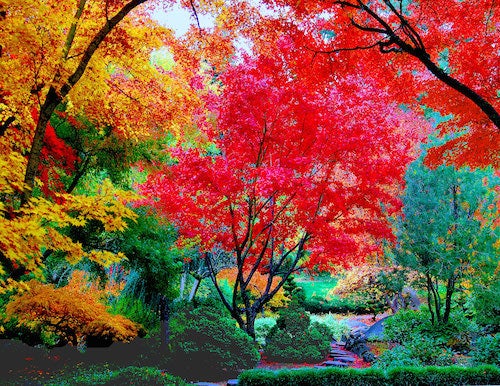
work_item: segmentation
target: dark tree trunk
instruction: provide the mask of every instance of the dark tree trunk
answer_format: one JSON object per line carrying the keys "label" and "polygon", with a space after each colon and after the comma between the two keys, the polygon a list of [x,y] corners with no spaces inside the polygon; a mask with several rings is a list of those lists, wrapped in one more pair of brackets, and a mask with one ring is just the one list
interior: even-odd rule
{"label": "dark tree trunk", "polygon": [[170,338],[170,324],[169,326],[170,318],[170,303],[166,296],[162,295],[160,301],[159,309],[160,317],[160,332],[161,346],[165,347],[168,345]]}
{"label": "dark tree trunk", "polygon": [[451,310],[452,295],[453,295],[455,288],[455,276],[453,273],[448,280],[447,282],[446,293],[445,308],[443,316],[443,323],[448,323]]}

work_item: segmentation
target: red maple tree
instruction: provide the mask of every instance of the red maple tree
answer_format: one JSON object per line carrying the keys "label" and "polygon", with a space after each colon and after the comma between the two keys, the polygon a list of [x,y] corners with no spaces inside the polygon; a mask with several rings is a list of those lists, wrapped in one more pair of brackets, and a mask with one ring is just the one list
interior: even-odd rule
{"label": "red maple tree", "polygon": [[[260,44],[274,45],[264,36],[289,35],[301,57],[309,53],[308,62],[296,60],[296,52],[287,60],[313,78],[329,76],[339,77],[355,73],[368,74],[379,83],[379,87],[389,92],[394,102],[403,103],[418,112],[424,107],[452,119],[440,123],[438,128],[443,135],[451,134],[446,143],[429,151],[427,162],[431,165],[440,165],[443,160],[461,166],[479,167],[492,164],[497,168],[500,164],[500,121],[498,92],[500,85],[498,40],[499,42],[500,11],[498,3],[490,0],[466,1],[429,0],[410,1],[398,0],[339,0],[317,1],[264,0],[274,12],[267,12],[268,20],[256,22],[253,31],[272,27],[272,32],[261,33]],[[377,92],[366,97],[378,98]],[[249,28],[241,27],[250,34]]]}
{"label": "red maple tree", "polygon": [[[142,193],[149,197],[147,201],[175,223],[183,237],[200,239],[202,250],[209,251],[214,247],[234,252],[238,272],[231,298],[226,298],[217,284],[215,269],[211,273],[223,302],[242,328],[254,337],[253,323],[257,314],[282,286],[289,275],[301,265],[331,270],[336,265],[358,260],[377,247],[366,235],[371,234],[377,239],[391,235],[385,216],[398,209],[397,191],[407,163],[414,157],[413,146],[420,138],[422,122],[387,101],[382,90],[376,103],[365,98],[365,90],[375,88],[373,80],[354,77],[342,79],[326,88],[294,74],[281,59],[260,57],[256,59],[244,58],[241,64],[230,67],[219,79],[223,87],[207,97],[208,119],[200,119],[200,128],[211,142],[205,149],[182,147],[172,149],[175,165],[165,165],[162,170],[151,175],[141,187]],[[252,297],[247,289],[255,272],[267,274],[267,286],[258,298]],[[206,252],[206,264],[211,267],[211,254]],[[365,114],[370,110],[378,110],[381,114]]]}

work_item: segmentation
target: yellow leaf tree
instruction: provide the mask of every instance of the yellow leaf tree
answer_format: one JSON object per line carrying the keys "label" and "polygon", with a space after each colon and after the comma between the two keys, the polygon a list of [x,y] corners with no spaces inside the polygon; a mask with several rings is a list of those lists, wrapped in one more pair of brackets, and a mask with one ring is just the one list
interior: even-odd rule
{"label": "yellow leaf tree", "polygon": [[[106,231],[121,231],[126,225],[125,219],[135,217],[126,204],[134,197],[129,193],[116,189],[109,183],[104,183],[98,191],[83,195],[73,194],[72,189],[62,189],[46,197],[39,193],[42,183],[38,178],[45,166],[42,161],[47,129],[56,109],[63,110],[67,119],[75,121],[85,119],[94,129],[112,131],[116,138],[137,141],[192,129],[191,112],[199,107],[197,92],[188,84],[196,74],[194,69],[177,66],[167,69],[155,65],[151,59],[153,53],[166,46],[173,52],[178,49],[188,61],[189,51],[183,50],[171,31],[156,24],[150,17],[151,7],[158,3],[153,0],[81,0],[69,2],[28,0],[24,1],[2,0],[0,4],[0,211],[0,291],[15,286],[22,274],[32,272],[40,275],[44,251],[63,251],[71,263],[87,257],[102,264],[108,264],[122,257],[103,251],[85,251],[82,245],[74,242],[61,231],[68,226],[83,226],[91,219],[102,223]],[[76,130],[86,130],[85,124]]]}

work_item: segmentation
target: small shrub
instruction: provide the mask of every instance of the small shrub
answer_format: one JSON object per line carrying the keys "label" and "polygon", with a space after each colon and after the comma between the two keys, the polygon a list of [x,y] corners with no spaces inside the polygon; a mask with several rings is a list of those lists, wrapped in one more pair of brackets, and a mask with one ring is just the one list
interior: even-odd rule
{"label": "small shrub", "polygon": [[421,364],[420,360],[419,360],[413,356],[411,350],[403,346],[399,345],[391,349],[384,351],[378,358],[372,367],[379,369],[385,369],[393,367],[410,366],[420,366]]}
{"label": "small shrub", "polygon": [[477,339],[470,353],[472,360],[474,364],[492,364],[500,367],[500,334],[495,334],[497,335],[492,335],[480,337]]}
{"label": "small shrub", "polygon": [[75,284],[73,280],[65,287],[56,288],[50,284],[44,284],[32,279],[27,283],[29,290],[13,296],[11,301],[6,305],[6,321],[16,319],[20,325],[24,325],[31,330],[37,332],[41,336],[43,331],[47,334],[56,334],[62,341],[75,345],[91,338],[101,340],[110,344],[114,341],[130,341],[136,337],[140,330],[137,324],[120,315],[113,315],[109,313],[107,307],[100,302],[101,292],[91,289],[86,290]]}
{"label": "small shrub", "polygon": [[290,306],[286,309],[280,310],[276,325],[271,330],[267,338],[264,353],[269,360],[284,362],[317,362],[323,359],[329,351],[331,339],[331,333],[327,326],[316,323],[311,324],[309,315],[305,312],[304,308],[300,307],[297,302],[291,302]]}
{"label": "small shrub", "polygon": [[311,320],[313,323],[315,322],[326,326],[329,330],[331,338],[336,339],[334,340],[340,341],[343,335],[348,335],[350,328],[345,321],[338,321],[332,313],[329,313],[324,315],[311,315]]}
{"label": "small shrub", "polygon": [[478,323],[484,326],[488,326],[493,332],[500,332],[500,304],[498,300],[500,297],[500,279],[497,274],[487,285],[477,285],[474,289],[472,296],[472,303],[475,313],[475,317]]}
{"label": "small shrub", "polygon": [[404,347],[398,347],[383,354],[379,359],[377,366],[382,367],[388,367],[417,364],[425,366],[433,365],[438,366],[447,366],[453,364],[453,350],[468,350],[471,339],[477,332],[477,326],[469,320],[460,312],[453,313],[450,318],[450,322],[446,324],[432,324],[424,311],[399,311],[385,322],[384,334],[385,338]]}
{"label": "small shrub", "polygon": [[255,324],[255,328],[256,340],[259,344],[260,346],[264,346],[266,341],[266,339],[269,334],[271,330],[276,324],[276,319],[271,317],[266,317],[264,318],[260,318],[256,319]]}
{"label": "small shrub", "polygon": [[401,344],[407,341],[413,335],[421,334],[425,328],[430,328],[430,322],[428,316],[422,312],[411,310],[402,310],[384,321],[384,338],[390,341]]}
{"label": "small shrub", "polygon": [[243,331],[237,327],[235,321],[231,318],[216,305],[205,304],[196,308],[191,305],[178,312],[171,324],[171,355],[168,366],[172,373],[189,379],[216,380],[226,377],[234,376],[243,369],[253,368],[259,359],[259,354],[252,339]]}

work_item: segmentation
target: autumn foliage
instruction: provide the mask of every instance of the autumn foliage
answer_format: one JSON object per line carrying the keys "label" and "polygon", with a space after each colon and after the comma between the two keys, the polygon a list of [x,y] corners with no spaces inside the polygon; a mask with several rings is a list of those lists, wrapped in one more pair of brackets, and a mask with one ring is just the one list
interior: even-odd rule
{"label": "autumn foliage", "polygon": [[98,190],[75,194],[74,189],[93,155],[91,149],[98,148],[98,143],[79,150],[60,138],[52,121],[58,113],[74,130],[73,138],[81,138],[93,131],[103,134],[112,130],[114,138],[135,141],[161,137],[168,133],[178,133],[190,124],[190,114],[183,114],[196,106],[196,97],[186,85],[191,78],[178,68],[173,70],[152,64],[151,53],[165,45],[174,46],[172,32],[153,23],[143,0],[58,2],[16,1],[5,0],[0,3],[2,14],[0,36],[0,174],[0,291],[15,287],[23,274],[33,273],[40,278],[45,258],[56,251],[72,263],[88,258],[100,264],[111,264],[124,256],[102,248],[93,248],[76,242],[69,237],[67,231],[71,227],[78,229],[93,221],[101,223],[106,232],[123,231],[127,220],[136,217],[127,205],[135,196],[104,181]]}
{"label": "autumn foliage", "polygon": [[[373,79],[353,76],[328,85],[313,83],[310,78],[294,72],[282,58],[261,56],[257,58],[244,57],[242,63],[230,67],[218,77],[222,86],[206,96],[208,113],[198,119],[199,130],[207,137],[207,146],[199,148],[177,146],[169,151],[174,161],[151,174],[139,190],[147,197],[145,201],[176,224],[182,237],[199,239],[210,267],[210,249],[217,248],[234,252],[238,273],[232,298],[226,301],[238,321],[237,297],[241,296],[248,321],[278,292],[291,272],[300,265],[326,270],[358,260],[380,247],[375,240],[391,237],[391,231],[385,217],[398,210],[400,205],[397,196],[406,164],[416,156],[415,145],[427,130],[425,122],[385,100],[386,95],[382,92],[377,102],[365,100],[366,90],[373,88]],[[259,273],[267,276],[265,290],[257,300],[245,299],[253,276]],[[288,55],[289,42],[285,39],[279,49]],[[365,114],[370,108],[384,113],[375,116]]]}
{"label": "autumn foliage", "polygon": [[28,290],[14,296],[6,307],[7,320],[15,319],[18,323],[34,331],[43,331],[57,335],[61,340],[75,346],[83,343],[90,338],[97,338],[107,341],[129,341],[136,337],[139,331],[139,326],[121,315],[113,315],[108,312],[107,308],[103,303],[103,292],[88,284],[81,286],[85,281],[82,276],[82,272],[76,271],[67,286],[57,288],[51,284],[46,284],[33,280],[26,283]]}
{"label": "autumn foliage", "polygon": [[[267,275],[258,272],[252,276],[251,280],[248,286],[248,290],[251,292],[251,296],[255,297],[259,297],[265,293],[266,286],[268,281],[267,279]],[[273,297],[269,302],[268,306],[275,309],[281,308],[287,306],[291,299],[285,295],[284,288],[281,288]],[[237,273],[237,268],[228,268],[219,272],[216,278],[220,281],[227,280],[230,286],[230,287],[234,287],[236,281]],[[244,275],[248,275],[250,272],[244,272]],[[277,281],[280,278],[276,278]]]}
{"label": "autumn foliage", "polygon": [[[330,74],[335,77],[356,73],[370,74],[378,83],[378,90],[382,89],[389,93],[394,101],[405,104],[421,114],[421,108],[430,108],[451,119],[437,126],[442,134],[452,134],[449,141],[429,153],[428,163],[439,165],[444,158],[455,165],[484,166],[492,164],[497,168],[500,164],[500,123],[498,90],[500,77],[498,55],[499,22],[500,10],[497,3],[488,0],[470,1],[425,0],[415,1],[392,0],[362,1],[315,1],[265,0],[281,17],[281,23],[271,16],[274,29],[281,29],[283,34],[291,36],[297,49],[296,53],[309,54],[309,66],[291,57],[289,61],[301,67],[313,77],[318,78]],[[367,98],[377,99],[377,92]]]}

